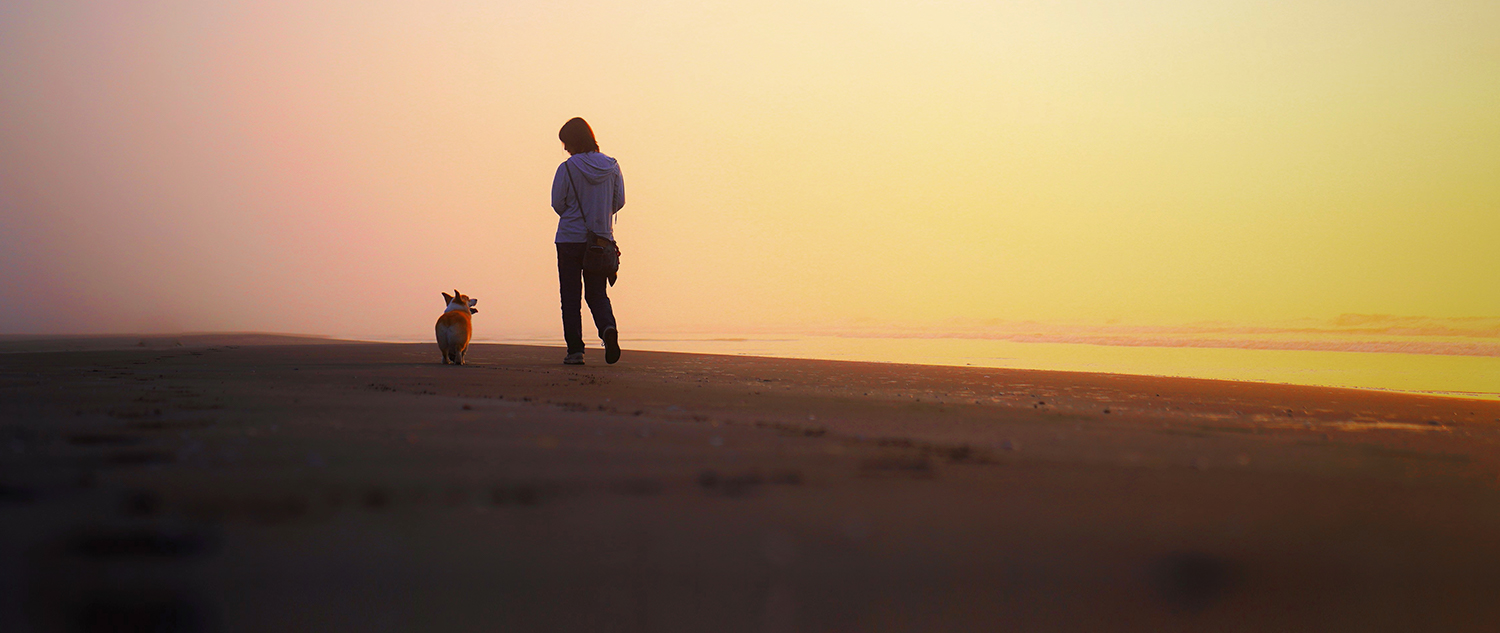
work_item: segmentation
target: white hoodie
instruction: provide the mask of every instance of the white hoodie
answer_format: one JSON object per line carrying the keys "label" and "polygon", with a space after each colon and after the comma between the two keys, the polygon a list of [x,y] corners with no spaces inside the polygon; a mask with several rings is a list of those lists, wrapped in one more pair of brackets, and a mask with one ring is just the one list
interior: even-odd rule
{"label": "white hoodie", "polygon": [[584,243],[589,230],[602,237],[613,240],[613,215],[624,206],[623,178],[617,161],[599,152],[584,152],[571,156],[558,167],[552,188],[552,207],[559,217],[555,243]]}

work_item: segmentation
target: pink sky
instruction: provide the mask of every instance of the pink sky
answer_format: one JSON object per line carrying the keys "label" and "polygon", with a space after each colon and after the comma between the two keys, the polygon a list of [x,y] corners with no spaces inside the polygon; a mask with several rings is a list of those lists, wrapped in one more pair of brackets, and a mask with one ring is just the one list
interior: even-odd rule
{"label": "pink sky", "polygon": [[630,199],[618,223],[625,268],[614,292],[624,331],[815,329],[838,323],[936,327],[953,319],[1087,323],[1277,323],[1358,313],[1452,318],[1500,315],[1500,189],[1498,8],[1493,2],[1372,2],[1352,16],[1341,3],[1207,5],[1182,0],[1111,3],[628,3],[363,2],[207,3],[6,2],[0,17],[0,333],[252,330],[381,337],[427,332],[441,307],[440,292],[457,288],[480,299],[480,332],[497,338],[558,334],[548,181],[562,154],[555,131],[569,116],[586,116],[624,169]]}

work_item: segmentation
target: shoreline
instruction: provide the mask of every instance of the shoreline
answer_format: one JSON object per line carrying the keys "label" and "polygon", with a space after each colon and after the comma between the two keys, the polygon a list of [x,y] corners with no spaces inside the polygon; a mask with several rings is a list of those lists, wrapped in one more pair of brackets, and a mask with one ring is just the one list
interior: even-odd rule
{"label": "shoreline", "polygon": [[[1258,355],[1291,352],[1323,357],[1329,354],[1380,357],[1410,357],[1409,361],[1469,359],[1495,364],[1471,373],[1478,375],[1494,375],[1494,379],[1478,379],[1486,385],[1495,382],[1494,391],[1469,389],[1398,387],[1371,383],[1371,379],[1324,380],[1254,377],[1268,372],[1249,370],[1188,370],[1152,372],[1125,367],[1095,368],[1100,362],[1063,362],[1010,359],[970,359],[969,363],[956,358],[926,358],[884,359],[875,354],[814,348],[801,344],[811,337],[739,337],[667,338],[656,337],[624,341],[638,351],[794,360],[818,360],[932,367],[974,367],[1028,371],[1050,371],[1159,378],[1175,378],[1273,385],[1319,387],[1485,401],[1500,401],[1500,359],[1401,352],[1339,351],[1174,347],[1156,348],[1143,345],[1128,345],[1124,347],[1164,353],[1205,351],[1219,353]],[[423,344],[425,340],[386,338],[338,338],[330,336],[251,332],[205,332],[166,334],[16,335],[0,335],[0,354],[34,352],[91,351],[221,345],[396,344]],[[561,342],[543,338],[476,339],[473,344],[561,347]],[[824,337],[853,342],[927,341],[927,337],[866,337],[852,336]],[[790,344],[792,351],[737,351],[732,347],[758,343]],[[1092,343],[1069,343],[1077,346],[1105,348],[1101,354],[1118,353],[1115,345]],[[1017,345],[1032,347],[1058,344],[1025,342]],[[946,342],[966,340],[938,338]],[[911,351],[897,349],[897,355]]]}
{"label": "shoreline", "polygon": [[[1104,374],[1148,378],[1178,378],[1260,384],[1358,390],[1486,401],[1500,401],[1500,359],[1442,354],[1394,353],[1363,351],[1281,350],[1253,350],[1242,348],[1147,347],[1143,345],[1127,345],[1127,351],[1172,353],[1245,354],[1256,357],[1260,354],[1302,353],[1321,356],[1350,354],[1355,360],[1364,357],[1409,357],[1413,360],[1429,360],[1435,357],[1443,362],[1474,360],[1495,365],[1487,373],[1495,375],[1493,390],[1426,389],[1380,386],[1369,384],[1322,383],[1310,380],[1238,377],[1235,371],[1209,372],[1201,371],[1157,372],[1133,371],[1129,368],[1096,369],[1109,363],[1073,363],[1069,366],[1046,366],[1045,362],[1023,363],[1016,359],[973,359],[969,362],[939,359],[915,360],[883,360],[876,354],[849,353],[845,350],[807,353],[779,353],[760,351],[710,350],[714,345],[781,344],[798,344],[808,338],[713,338],[691,339],[647,338],[624,341],[638,350],[666,353],[792,360],[828,360],[832,362],[873,363],[881,365],[940,366],[944,368],[982,368],[1081,374]],[[537,347],[561,347],[561,343],[538,339],[493,339],[482,343],[497,345],[533,345]],[[1100,348],[1102,354],[1118,353],[1118,345],[1094,344],[1051,344],[1047,342],[1020,342],[1020,347],[1049,347],[1053,345],[1075,345],[1087,348]],[[860,338],[856,336],[834,336],[839,341],[855,342],[931,341],[925,338]],[[370,339],[385,344],[423,344],[409,339]],[[963,342],[967,339],[938,339],[945,342]],[[1254,375],[1254,371],[1242,371],[1237,374]]]}

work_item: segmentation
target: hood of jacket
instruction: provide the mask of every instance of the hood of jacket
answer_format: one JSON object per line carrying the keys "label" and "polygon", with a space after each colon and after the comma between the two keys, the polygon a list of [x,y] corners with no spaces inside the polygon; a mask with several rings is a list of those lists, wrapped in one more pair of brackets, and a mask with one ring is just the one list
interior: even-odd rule
{"label": "hood of jacket", "polygon": [[616,160],[599,152],[584,152],[570,156],[567,162],[569,164],[571,173],[581,175],[589,184],[598,185],[619,172],[619,168]]}

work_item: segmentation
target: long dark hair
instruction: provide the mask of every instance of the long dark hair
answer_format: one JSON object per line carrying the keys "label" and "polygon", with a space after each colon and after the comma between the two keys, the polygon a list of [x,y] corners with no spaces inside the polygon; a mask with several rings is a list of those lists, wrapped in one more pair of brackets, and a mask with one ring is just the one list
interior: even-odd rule
{"label": "long dark hair", "polygon": [[600,150],[590,125],[583,118],[575,117],[566,122],[559,131],[559,138],[570,155],[585,152],[596,152]]}

